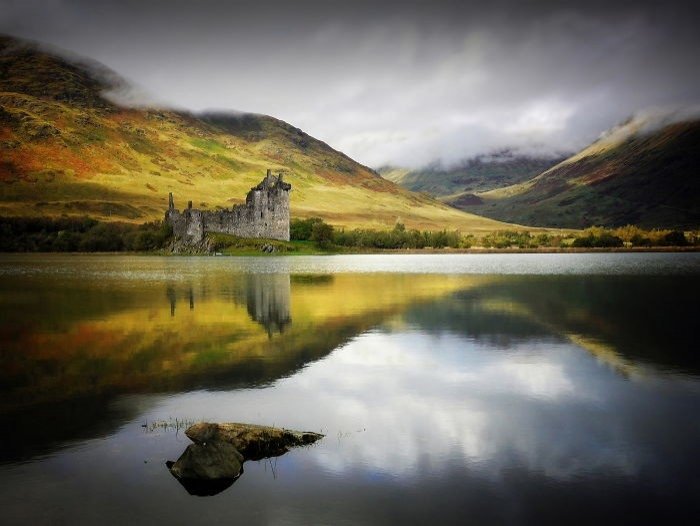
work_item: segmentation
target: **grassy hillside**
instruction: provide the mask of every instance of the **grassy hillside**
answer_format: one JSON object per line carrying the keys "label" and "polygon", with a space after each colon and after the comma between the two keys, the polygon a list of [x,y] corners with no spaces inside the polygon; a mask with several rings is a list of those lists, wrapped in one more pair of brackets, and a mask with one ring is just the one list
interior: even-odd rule
{"label": "grassy hillside", "polygon": [[530,225],[579,228],[592,225],[615,226],[633,224],[648,228],[671,228],[696,229],[700,224],[700,121],[673,123],[654,129],[643,119],[635,119],[616,129],[584,150],[530,180],[517,184],[477,194],[481,201],[468,206],[469,210],[491,217]]}
{"label": "grassy hillside", "polygon": [[163,109],[125,108],[111,102],[103,93],[124,87],[125,82],[102,66],[63,57],[30,43],[0,35],[0,216],[41,216],[48,217],[89,215],[97,219],[140,222],[161,218],[166,207],[168,192],[173,192],[177,206],[183,208],[189,199],[198,208],[215,209],[243,201],[248,190],[260,181],[267,168],[284,173],[293,186],[292,215],[298,217],[320,216],[336,225],[390,229],[398,219],[412,229],[458,229],[464,232],[494,231],[507,225],[456,210],[432,199],[401,188],[301,130],[272,117],[247,114],[215,114],[197,115]]}
{"label": "grassy hillside", "polygon": [[465,159],[453,166],[447,167],[435,164],[419,169],[410,169],[395,167],[380,168],[379,172],[383,177],[412,191],[424,192],[460,208],[463,201],[472,204],[480,201],[472,194],[506,186],[525,181],[562,161],[562,157],[533,157],[518,155],[506,150],[493,155],[476,157]]}

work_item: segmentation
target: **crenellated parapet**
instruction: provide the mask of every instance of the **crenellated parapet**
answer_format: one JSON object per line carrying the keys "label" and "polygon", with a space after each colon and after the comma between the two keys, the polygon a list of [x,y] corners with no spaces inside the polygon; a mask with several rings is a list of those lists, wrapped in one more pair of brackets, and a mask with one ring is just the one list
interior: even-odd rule
{"label": "crenellated parapet", "polygon": [[176,242],[188,245],[197,245],[203,241],[206,232],[214,232],[225,233],[248,238],[265,238],[288,241],[290,237],[290,195],[291,185],[283,181],[282,174],[274,176],[269,169],[264,179],[247,194],[245,204],[235,205],[230,209],[211,211],[204,211],[192,208],[191,201],[182,213],[175,208],[172,192],[169,196],[169,207],[165,215],[166,222],[172,226]]}

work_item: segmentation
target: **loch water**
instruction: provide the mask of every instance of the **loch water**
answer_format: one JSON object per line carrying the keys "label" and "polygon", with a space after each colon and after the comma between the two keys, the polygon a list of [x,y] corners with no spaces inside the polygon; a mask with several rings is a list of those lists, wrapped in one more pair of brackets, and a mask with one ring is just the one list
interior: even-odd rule
{"label": "loch water", "polygon": [[[609,254],[394,255],[242,258],[93,255],[0,255],[0,515],[2,524],[281,524],[674,524],[700,521],[700,308],[700,253]],[[183,428],[201,420],[263,424],[325,433],[323,440],[276,458],[245,463],[243,476],[214,496],[193,496],[167,471],[165,461],[177,459],[189,442]]]}

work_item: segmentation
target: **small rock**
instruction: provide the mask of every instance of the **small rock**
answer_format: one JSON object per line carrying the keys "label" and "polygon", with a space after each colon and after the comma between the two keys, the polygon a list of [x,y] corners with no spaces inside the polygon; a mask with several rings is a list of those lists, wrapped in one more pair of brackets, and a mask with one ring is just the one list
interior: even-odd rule
{"label": "small rock", "polygon": [[241,475],[244,458],[232,444],[220,441],[210,441],[205,443],[190,444],[176,462],[169,467],[172,474],[179,479],[211,480],[220,479],[235,479]]}

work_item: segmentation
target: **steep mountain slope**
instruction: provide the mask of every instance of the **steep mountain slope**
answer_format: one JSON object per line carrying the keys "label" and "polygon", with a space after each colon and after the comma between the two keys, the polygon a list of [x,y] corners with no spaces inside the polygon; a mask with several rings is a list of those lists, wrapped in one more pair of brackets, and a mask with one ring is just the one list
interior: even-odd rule
{"label": "steep mountain slope", "polygon": [[518,184],[477,194],[481,202],[468,207],[471,211],[503,220],[538,226],[581,228],[592,225],[611,226],[634,224],[649,228],[700,228],[700,121],[675,122],[663,119],[646,117],[633,119],[613,130],[587,148],[534,178]]}
{"label": "steep mountain slope", "polygon": [[424,192],[460,208],[462,200],[473,204],[473,194],[514,184],[528,180],[562,161],[565,157],[534,157],[514,153],[508,149],[491,155],[482,155],[465,159],[453,166],[445,167],[436,163],[420,169],[409,169],[394,167],[383,167],[378,170],[383,177],[413,191]]}
{"label": "steep mountain slope", "polygon": [[174,193],[176,206],[182,208],[189,199],[198,208],[212,209],[243,201],[248,190],[260,181],[267,168],[285,173],[287,181],[293,184],[292,216],[319,215],[333,224],[383,228],[392,227],[398,218],[410,227],[425,229],[496,230],[506,225],[453,209],[432,199],[406,191],[297,128],[269,116],[245,114],[217,114],[197,115],[163,109],[125,108],[113,102],[110,93],[124,89],[127,83],[99,64],[63,57],[51,50],[10,37],[0,38],[0,215],[29,216],[89,215],[99,219],[141,222],[163,217],[169,191]]}

